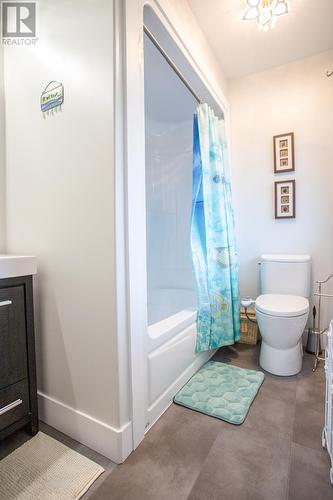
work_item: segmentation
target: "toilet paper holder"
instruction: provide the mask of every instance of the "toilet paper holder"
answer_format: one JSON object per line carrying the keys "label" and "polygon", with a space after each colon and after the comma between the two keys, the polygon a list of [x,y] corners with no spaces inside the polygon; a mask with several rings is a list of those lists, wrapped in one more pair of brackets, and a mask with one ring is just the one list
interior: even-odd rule
{"label": "toilet paper holder", "polygon": [[324,280],[316,280],[317,290],[314,294],[314,296],[318,297],[318,312],[317,329],[314,324],[314,328],[312,331],[315,335],[316,342],[315,345],[315,359],[312,371],[315,372],[317,368],[320,361],[325,361],[325,358],[320,356],[321,345],[320,341],[322,337],[327,331],[328,327],[321,329],[321,306],[322,298],[333,298],[333,294],[323,293],[322,290],[322,286],[328,282],[333,276],[333,272]]}
{"label": "toilet paper holder", "polygon": [[255,300],[248,296],[241,300],[241,304],[244,309],[246,317],[249,321],[253,323],[257,323],[257,321],[252,319],[248,314],[247,309],[253,305],[255,304]]}

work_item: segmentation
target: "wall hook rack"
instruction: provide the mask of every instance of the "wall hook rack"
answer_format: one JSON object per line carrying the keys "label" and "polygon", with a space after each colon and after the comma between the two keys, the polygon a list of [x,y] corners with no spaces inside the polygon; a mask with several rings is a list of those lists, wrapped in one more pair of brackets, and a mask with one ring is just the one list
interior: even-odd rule
{"label": "wall hook rack", "polygon": [[328,70],[326,73],[327,77],[329,77],[333,76],[333,70],[331,71]]}

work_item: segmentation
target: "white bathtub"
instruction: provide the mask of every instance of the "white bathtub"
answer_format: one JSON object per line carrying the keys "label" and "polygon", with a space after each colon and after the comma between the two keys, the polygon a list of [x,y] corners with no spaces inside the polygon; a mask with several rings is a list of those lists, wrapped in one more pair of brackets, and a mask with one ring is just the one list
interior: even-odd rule
{"label": "white bathtub", "polygon": [[147,357],[147,422],[150,426],[166,409],[177,392],[206,361],[212,356],[215,351],[210,351],[203,353],[195,353],[196,335],[196,310],[193,306],[196,299],[194,290],[174,289],[156,289],[151,291],[148,296],[148,307],[150,321],[157,320],[148,327],[147,343],[146,347]]}

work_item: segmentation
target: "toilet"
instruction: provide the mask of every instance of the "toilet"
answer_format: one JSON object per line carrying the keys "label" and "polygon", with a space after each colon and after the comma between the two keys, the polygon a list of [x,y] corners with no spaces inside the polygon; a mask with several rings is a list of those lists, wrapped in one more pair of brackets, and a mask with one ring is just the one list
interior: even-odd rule
{"label": "toilet", "polygon": [[302,345],[302,335],[306,325],[309,313],[309,305],[311,270],[311,258],[307,255],[262,255],[260,259],[260,280],[261,294],[255,301],[256,316],[262,339],[259,363],[263,369],[275,375],[284,376],[295,375],[301,371],[303,354]]}

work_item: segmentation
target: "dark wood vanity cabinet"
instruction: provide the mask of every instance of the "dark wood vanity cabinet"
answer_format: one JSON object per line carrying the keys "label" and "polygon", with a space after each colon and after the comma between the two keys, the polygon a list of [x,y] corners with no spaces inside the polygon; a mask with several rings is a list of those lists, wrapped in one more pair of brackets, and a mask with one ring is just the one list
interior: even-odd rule
{"label": "dark wood vanity cabinet", "polygon": [[33,299],[32,276],[26,276],[4,279],[0,279],[0,439],[4,438],[19,428],[25,427],[28,432],[33,435],[38,432],[38,420],[37,397],[35,351],[33,309]]}

